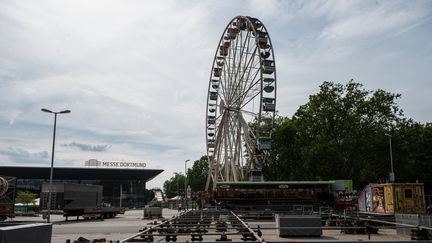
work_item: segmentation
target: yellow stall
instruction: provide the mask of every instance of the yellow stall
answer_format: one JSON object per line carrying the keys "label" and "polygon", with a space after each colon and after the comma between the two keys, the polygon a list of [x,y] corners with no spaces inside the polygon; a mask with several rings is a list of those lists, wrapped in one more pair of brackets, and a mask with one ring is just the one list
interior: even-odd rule
{"label": "yellow stall", "polygon": [[359,207],[360,211],[379,213],[387,213],[391,214],[396,213],[425,213],[426,211],[424,191],[424,183],[385,183],[383,184],[369,184],[361,193],[359,199]]}

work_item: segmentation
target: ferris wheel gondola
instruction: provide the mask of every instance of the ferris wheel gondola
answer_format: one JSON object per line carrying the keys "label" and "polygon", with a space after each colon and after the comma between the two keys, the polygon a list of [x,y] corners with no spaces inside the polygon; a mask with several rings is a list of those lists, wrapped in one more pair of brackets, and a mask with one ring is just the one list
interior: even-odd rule
{"label": "ferris wheel gondola", "polygon": [[261,181],[262,177],[261,171],[266,159],[268,152],[271,147],[271,135],[276,109],[276,71],[273,47],[267,30],[260,20],[247,16],[237,16],[229,22],[221,37],[214,57],[208,89],[206,113],[206,132],[207,152],[209,164],[209,172],[206,185],[208,191],[211,181],[215,187],[216,182],[227,181],[240,181],[244,180]]}

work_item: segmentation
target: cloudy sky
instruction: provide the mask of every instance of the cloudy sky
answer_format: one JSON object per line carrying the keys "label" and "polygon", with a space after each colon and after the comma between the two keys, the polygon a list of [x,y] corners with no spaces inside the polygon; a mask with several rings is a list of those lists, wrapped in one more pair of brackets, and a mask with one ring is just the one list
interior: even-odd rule
{"label": "cloudy sky", "polygon": [[50,166],[53,115],[41,112],[41,107],[57,111],[70,108],[71,114],[58,115],[55,166],[83,166],[86,160],[146,162],[149,168],[160,168],[166,171],[148,183],[148,187],[159,186],[175,172],[184,172],[184,160],[198,160],[205,152],[205,115],[208,80],[215,50],[224,28],[232,18],[238,15],[256,16],[267,26],[274,47],[277,69],[278,110],[281,115],[290,116],[318,90],[318,85],[326,80],[345,82],[352,78],[364,84],[367,89],[383,89],[403,95],[399,102],[406,116],[420,122],[432,122],[432,1],[384,1],[380,0],[342,1],[113,1],[106,0],[32,1],[0,0],[0,165],[21,165]]}

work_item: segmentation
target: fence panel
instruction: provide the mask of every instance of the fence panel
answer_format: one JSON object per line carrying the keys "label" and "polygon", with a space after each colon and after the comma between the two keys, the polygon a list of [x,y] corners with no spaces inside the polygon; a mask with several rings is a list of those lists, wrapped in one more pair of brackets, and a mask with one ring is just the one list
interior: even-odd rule
{"label": "fence panel", "polygon": [[[432,215],[420,215],[420,225],[423,226],[427,227],[432,228]],[[430,235],[432,235],[432,230],[428,230]]]}
{"label": "fence panel", "polygon": [[[396,223],[407,224],[415,226],[419,225],[420,221],[420,218],[418,214],[395,214]],[[412,227],[404,226],[398,226],[397,224],[396,228],[397,234],[400,235],[410,235]]]}

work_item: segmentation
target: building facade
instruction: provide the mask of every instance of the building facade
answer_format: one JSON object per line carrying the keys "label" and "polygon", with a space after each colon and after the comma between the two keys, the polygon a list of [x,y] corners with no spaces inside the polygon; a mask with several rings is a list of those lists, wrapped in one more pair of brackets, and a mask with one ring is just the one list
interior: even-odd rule
{"label": "building facade", "polygon": [[[114,206],[131,207],[142,207],[152,199],[152,193],[146,189],[146,183],[164,171],[160,169],[113,168],[97,167],[57,167],[53,169],[53,182],[63,182],[83,184],[98,185],[103,186],[103,202]],[[17,178],[17,190],[27,190],[39,194],[43,193],[42,188],[43,183],[49,182],[50,167],[35,167],[13,166],[0,166],[0,174],[5,175],[12,176]],[[54,199],[51,205],[53,209],[58,207]]]}

